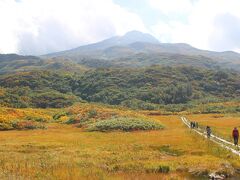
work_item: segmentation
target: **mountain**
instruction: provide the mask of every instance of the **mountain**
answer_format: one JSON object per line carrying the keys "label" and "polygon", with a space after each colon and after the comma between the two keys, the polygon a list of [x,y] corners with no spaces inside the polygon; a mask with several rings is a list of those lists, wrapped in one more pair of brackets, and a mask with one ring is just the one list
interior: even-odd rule
{"label": "mountain", "polygon": [[20,61],[24,59],[27,60],[34,60],[32,59],[37,60],[41,59],[40,58],[35,56],[23,56],[15,54],[0,54],[0,63],[8,61],[18,60]]}
{"label": "mountain", "polygon": [[217,52],[197,49],[187,44],[181,43],[161,43],[155,38],[149,34],[136,31],[131,31],[122,36],[115,36],[97,43],[81,46],[77,48],[61,52],[57,52],[39,57],[31,56],[22,56],[14,54],[0,54],[0,74],[23,71],[40,70],[62,70],[66,72],[82,72],[89,68],[117,68],[124,68],[129,67],[133,68],[146,67],[154,65],[173,66],[192,66],[200,68],[217,69],[232,69],[240,71],[240,54],[231,51],[221,52]]}
{"label": "mountain", "polygon": [[149,34],[136,31],[131,31],[122,36],[115,36],[111,38],[96,43],[78,47],[74,49],[69,50],[50,54],[42,56],[44,58],[50,58],[55,57],[67,58],[73,60],[79,64],[95,68],[100,67],[141,67],[155,65],[167,65],[171,66],[180,65],[185,65],[201,67],[208,68],[228,68],[238,70],[240,70],[240,54],[233,52],[229,51],[223,52],[217,52],[197,49],[187,44],[181,43],[160,43],[156,38]]}
{"label": "mountain", "polygon": [[58,70],[74,72],[81,72],[85,70],[86,69],[83,65],[78,64],[70,59],[62,58],[49,58],[51,59],[42,58],[34,56],[23,56],[15,54],[0,54],[0,74],[3,74],[15,72],[19,72],[37,70]]}
{"label": "mountain", "polygon": [[15,54],[0,54],[0,104],[12,107],[64,107],[80,101],[97,102],[115,105],[121,105],[134,108],[148,109],[164,104],[181,104],[192,103],[195,101],[201,101],[205,98],[217,101],[223,99],[237,99],[240,95],[240,73],[232,70],[227,70],[227,68],[233,68],[240,71],[239,60],[240,54],[233,52],[216,52],[201,50],[195,48],[187,44],[179,43],[174,44],[166,43],[161,43],[151,35],[134,31],[128,33],[123,36],[116,36],[97,43],[79,47],[75,49],[67,51],[39,57],[31,56],[22,56]]}
{"label": "mountain", "polygon": [[105,40],[101,41],[97,43],[87,45],[76,48],[70,50],[59,52],[46,55],[44,55],[44,57],[48,57],[65,56],[95,56],[97,55],[108,48],[114,47],[116,46],[120,46],[120,47],[129,45],[130,44],[137,42],[145,42],[154,44],[158,44],[159,42],[158,40],[151,35],[146,33],[144,33],[137,31],[131,31],[122,36],[115,36]]}

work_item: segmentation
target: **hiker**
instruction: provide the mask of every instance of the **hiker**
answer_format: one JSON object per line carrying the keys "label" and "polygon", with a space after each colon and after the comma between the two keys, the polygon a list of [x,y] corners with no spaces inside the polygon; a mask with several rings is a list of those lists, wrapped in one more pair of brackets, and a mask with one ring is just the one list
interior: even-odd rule
{"label": "hiker", "polygon": [[194,128],[195,127],[195,123],[191,121],[190,125],[191,123],[191,128]]}
{"label": "hiker", "polygon": [[193,128],[197,127],[196,126],[196,122],[193,122]]}
{"label": "hiker", "polygon": [[191,120],[190,125],[190,127],[193,128],[193,124]]}
{"label": "hiker", "polygon": [[235,127],[232,132],[232,134],[234,141],[234,145],[237,146],[238,144],[239,132],[237,128]]}
{"label": "hiker", "polygon": [[195,122],[195,127],[198,128],[198,122]]}
{"label": "hiker", "polygon": [[208,126],[206,127],[207,137],[210,138],[211,134],[211,128]]}

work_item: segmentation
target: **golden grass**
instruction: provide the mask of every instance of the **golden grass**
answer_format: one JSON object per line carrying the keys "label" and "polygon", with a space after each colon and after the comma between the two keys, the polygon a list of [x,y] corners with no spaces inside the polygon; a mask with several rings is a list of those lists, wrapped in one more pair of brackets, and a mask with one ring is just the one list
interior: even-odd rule
{"label": "golden grass", "polygon": [[55,113],[60,110],[52,109],[38,109],[28,108],[22,109],[12,108],[8,108],[0,107],[0,122],[15,120],[20,119],[18,120],[23,120],[25,118],[29,116],[29,117],[42,118],[47,120],[51,120],[54,113]]}
{"label": "golden grass", "polygon": [[236,116],[233,114],[199,114],[197,115],[188,115],[187,117],[191,120],[199,122],[200,126],[201,125],[207,126],[208,125],[212,127],[213,131],[213,133],[215,133],[229,140],[232,140],[232,131],[234,127],[238,127],[240,131],[240,116]]}
{"label": "golden grass", "polygon": [[[0,179],[104,179],[183,179],[187,174],[175,170],[180,168],[217,170],[225,163],[229,163],[237,167],[240,167],[239,159],[217,146],[193,133],[183,125],[178,116],[158,116],[146,116],[165,125],[165,129],[157,131],[119,132],[102,133],[100,132],[85,132],[78,128],[73,127],[69,125],[54,123],[49,123],[47,130],[9,131],[2,131],[0,137]],[[36,109],[22,109],[0,108],[0,117],[6,120],[14,118],[20,119],[26,116],[39,116],[51,120],[52,116],[59,111],[63,110],[52,109],[48,110]],[[102,112],[101,117],[106,117],[110,114],[116,114],[139,117],[144,115],[135,111],[123,109],[116,109],[99,105],[87,104],[82,105],[68,109],[77,114],[83,114],[87,112],[91,109],[95,109],[99,112]],[[147,169],[161,166],[170,166],[170,173],[166,174],[158,173],[147,173]],[[205,119],[209,116],[201,115],[188,116],[197,120]],[[211,118],[208,123],[219,124],[214,120],[217,118]],[[227,125],[227,119],[223,122]]]}
{"label": "golden grass", "polygon": [[88,112],[92,110],[96,110],[98,114],[97,116],[98,116],[97,118],[103,119],[107,119],[113,116],[124,116],[139,117],[144,115],[134,111],[133,111],[123,107],[115,107],[115,108],[108,106],[100,104],[81,103],[79,103],[79,104],[72,106],[66,109],[66,111],[70,112],[72,114],[83,116],[87,114]]}

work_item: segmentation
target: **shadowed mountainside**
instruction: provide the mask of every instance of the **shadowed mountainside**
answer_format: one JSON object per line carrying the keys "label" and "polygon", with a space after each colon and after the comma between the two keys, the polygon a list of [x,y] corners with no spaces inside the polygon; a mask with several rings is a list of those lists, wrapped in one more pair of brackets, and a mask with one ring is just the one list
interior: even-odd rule
{"label": "shadowed mountainside", "polygon": [[227,68],[232,68],[240,71],[240,54],[231,51],[221,52],[217,52],[197,49],[187,44],[181,43],[161,43],[155,38],[149,34],[143,33],[137,31],[127,32],[124,36],[117,36],[104,40],[100,42],[83,46],[69,50],[50,54],[41,57],[62,57],[71,59],[79,63],[92,67],[140,67],[154,65],[183,65],[181,64],[192,66],[212,68],[214,67]]}
{"label": "shadowed mountainside", "polygon": [[57,70],[71,72],[81,72],[85,71],[85,67],[69,59],[63,58],[55,58],[45,59],[34,56],[23,56],[15,54],[0,54],[0,74],[10,73],[27,71],[40,70]]}
{"label": "shadowed mountainside", "polygon": [[155,38],[149,34],[136,31],[131,31],[122,36],[115,36],[97,43],[81,46],[77,48],[65,51],[44,55],[40,57],[30,56],[22,56],[14,54],[0,54],[0,74],[23,71],[42,70],[61,70],[69,72],[81,72],[88,68],[108,68],[112,67],[114,68],[119,67],[123,68],[130,67],[135,68],[153,66],[151,65],[174,66],[191,66],[200,68],[217,69],[232,69],[240,71],[240,54],[231,51],[223,52],[216,52],[197,49],[187,44],[181,43],[169,44],[171,43],[161,43]]}

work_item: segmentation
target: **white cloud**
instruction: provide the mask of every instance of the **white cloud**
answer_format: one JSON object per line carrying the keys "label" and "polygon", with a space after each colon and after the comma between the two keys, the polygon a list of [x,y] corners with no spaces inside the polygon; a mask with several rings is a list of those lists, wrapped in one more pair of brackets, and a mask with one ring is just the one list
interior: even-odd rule
{"label": "white cloud", "polygon": [[[187,8],[185,9],[180,7],[180,9],[174,8],[170,8],[162,12],[169,16],[170,21],[166,22],[160,21],[155,25],[151,27],[152,32],[161,40],[169,42],[183,42],[188,43],[198,48],[205,49],[215,50],[219,51],[230,50],[236,50],[240,49],[240,38],[237,34],[240,30],[240,0],[197,0],[192,3],[190,3],[194,1],[188,0],[189,3],[185,2],[185,4],[191,4],[191,8]],[[185,14],[187,20],[186,22],[176,21],[173,17],[171,20],[171,16],[175,16],[176,13]],[[175,0],[175,3],[181,1]],[[149,0],[151,4],[152,0]],[[165,37],[168,37],[166,41]],[[226,19],[228,15],[228,19]]]}
{"label": "white cloud", "polygon": [[0,29],[0,53],[9,51],[13,52],[15,51],[16,43],[17,43],[15,39],[16,39],[16,35],[15,28],[17,25],[17,19],[11,15],[12,11],[16,11],[15,7],[13,2],[7,2],[7,0],[0,0],[0,20],[1,24]]}
{"label": "white cloud", "polygon": [[[0,20],[1,24],[0,31],[0,53],[11,53],[13,52],[25,54],[41,54],[73,48],[83,44],[95,42],[109,37],[113,35],[121,35],[128,31],[132,30],[149,31],[163,42],[184,42],[192,45],[198,48],[221,51],[226,50],[240,50],[240,36],[238,35],[240,31],[240,0],[148,0],[149,4],[153,9],[163,15],[155,25],[146,29],[141,19],[138,15],[127,10],[114,3],[113,0],[30,0],[0,0]],[[147,19],[156,14],[152,13]]]}
{"label": "white cloud", "polygon": [[210,49],[211,48],[213,48],[219,51],[226,49],[227,50],[232,50],[240,52],[239,50],[240,48],[240,13],[239,15],[235,15],[228,13],[223,13],[218,15],[217,15],[214,20],[214,29],[212,33],[210,35],[208,39]]}
{"label": "white cloud", "polygon": [[0,53],[6,53],[15,52],[25,54],[42,54],[50,52],[63,50],[75,47],[86,43],[98,41],[116,34],[120,35],[130,30],[138,29],[137,30],[145,31],[144,25],[141,19],[135,14],[128,11],[113,3],[112,0],[61,0],[20,0],[16,1],[12,0],[0,0],[0,20],[1,24],[0,33]]}

